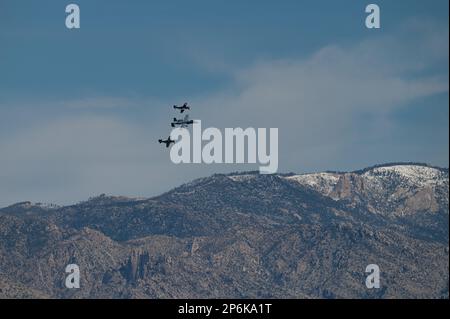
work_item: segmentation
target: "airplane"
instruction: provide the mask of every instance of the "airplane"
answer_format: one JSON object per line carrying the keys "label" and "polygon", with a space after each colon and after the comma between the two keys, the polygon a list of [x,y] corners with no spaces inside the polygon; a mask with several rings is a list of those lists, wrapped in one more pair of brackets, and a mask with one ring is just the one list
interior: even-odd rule
{"label": "airplane", "polygon": [[166,144],[166,148],[168,148],[169,147],[171,143],[175,143],[175,141],[170,138],[170,136],[165,140],[159,139],[158,142],[160,143],[164,143]]}
{"label": "airplane", "polygon": [[173,108],[175,109],[179,109],[180,111],[180,113],[182,113],[186,110],[190,110],[190,108],[187,103],[185,103],[181,106],[174,105]]}
{"label": "airplane", "polygon": [[174,126],[178,125],[183,128],[188,127],[189,124],[193,124],[194,122],[193,120],[189,120],[189,115],[184,115],[186,116],[182,119],[179,119],[173,118],[173,122],[171,124],[172,127],[176,127]]}

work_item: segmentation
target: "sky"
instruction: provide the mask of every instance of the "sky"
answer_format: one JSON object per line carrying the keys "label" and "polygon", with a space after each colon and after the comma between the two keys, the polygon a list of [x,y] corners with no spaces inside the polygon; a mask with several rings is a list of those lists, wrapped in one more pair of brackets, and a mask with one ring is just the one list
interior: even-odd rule
{"label": "sky", "polygon": [[[236,1],[126,1],[120,0],[74,1],[81,10],[81,28],[68,30],[65,25],[65,7],[72,2],[60,0],[48,1],[0,0],[0,207],[23,201],[70,204],[101,194],[147,197],[154,196],[195,178],[221,173],[258,169],[259,164],[173,164],[166,149],[156,141],[170,133],[170,120],[177,115],[170,106],[188,101],[192,106],[191,117],[202,120],[203,127],[277,127],[279,131],[279,172],[301,173],[328,170],[354,170],[381,163],[404,161],[422,162],[444,167],[449,163],[448,0],[348,1]],[[381,9],[381,29],[367,29],[365,7],[372,1]]]}

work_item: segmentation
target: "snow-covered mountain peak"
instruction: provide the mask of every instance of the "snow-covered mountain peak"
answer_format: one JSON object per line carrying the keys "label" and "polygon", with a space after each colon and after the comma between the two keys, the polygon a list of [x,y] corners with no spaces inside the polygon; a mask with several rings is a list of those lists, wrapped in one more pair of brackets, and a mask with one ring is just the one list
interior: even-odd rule
{"label": "snow-covered mountain peak", "polygon": [[417,211],[428,212],[448,211],[448,197],[449,179],[447,170],[419,164],[387,164],[368,168],[363,170],[351,172],[338,172],[315,173],[282,177],[286,180],[312,189],[334,200],[344,200],[355,206],[366,207],[367,211],[378,213],[391,213],[401,216],[408,214],[412,214]]}
{"label": "snow-covered mountain peak", "polygon": [[442,171],[436,168],[427,166],[419,165],[395,165],[391,166],[376,167],[364,173],[363,176],[370,178],[374,177],[383,179],[390,178],[399,178],[402,182],[407,183],[411,186],[422,187],[428,186],[432,186],[444,183],[447,178],[448,181],[448,174],[446,174]]}

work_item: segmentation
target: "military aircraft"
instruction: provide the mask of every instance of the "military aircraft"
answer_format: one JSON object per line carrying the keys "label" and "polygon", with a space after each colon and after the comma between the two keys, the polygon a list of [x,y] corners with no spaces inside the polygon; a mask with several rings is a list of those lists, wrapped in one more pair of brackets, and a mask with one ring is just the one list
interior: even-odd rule
{"label": "military aircraft", "polygon": [[173,122],[171,124],[172,127],[176,127],[174,126],[178,125],[183,128],[188,127],[189,124],[193,124],[194,122],[193,120],[189,120],[189,115],[184,115],[186,116],[182,119],[179,119],[173,118]]}
{"label": "military aircraft", "polygon": [[190,110],[190,108],[187,103],[185,103],[181,106],[174,105],[173,108],[175,109],[179,109],[180,111],[180,113],[182,113],[186,110]]}
{"label": "military aircraft", "polygon": [[170,138],[170,136],[165,140],[159,139],[158,142],[161,143],[165,143],[167,148],[171,145],[169,144],[175,143],[175,141]]}

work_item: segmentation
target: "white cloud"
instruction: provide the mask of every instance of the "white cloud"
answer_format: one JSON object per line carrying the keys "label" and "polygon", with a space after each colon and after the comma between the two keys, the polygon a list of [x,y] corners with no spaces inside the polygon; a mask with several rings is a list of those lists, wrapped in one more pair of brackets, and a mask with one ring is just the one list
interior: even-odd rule
{"label": "white cloud", "polygon": [[[414,23],[410,28],[404,27],[394,35],[378,37],[347,47],[335,45],[326,46],[308,58],[285,59],[261,62],[235,73],[234,91],[214,95],[207,99],[195,101],[203,111],[200,117],[205,125],[218,126],[236,126],[279,127],[281,142],[280,148],[282,155],[280,161],[281,168],[290,170],[305,166],[307,170],[316,167],[318,163],[327,163],[332,170],[333,159],[341,158],[364,157],[364,149],[355,148],[352,155],[348,153],[351,145],[359,144],[373,136],[384,136],[392,126],[390,114],[421,98],[441,93],[448,93],[448,28],[443,30],[430,27],[420,28]],[[417,32],[411,36],[411,29]],[[386,152],[380,148],[379,153]]]}

